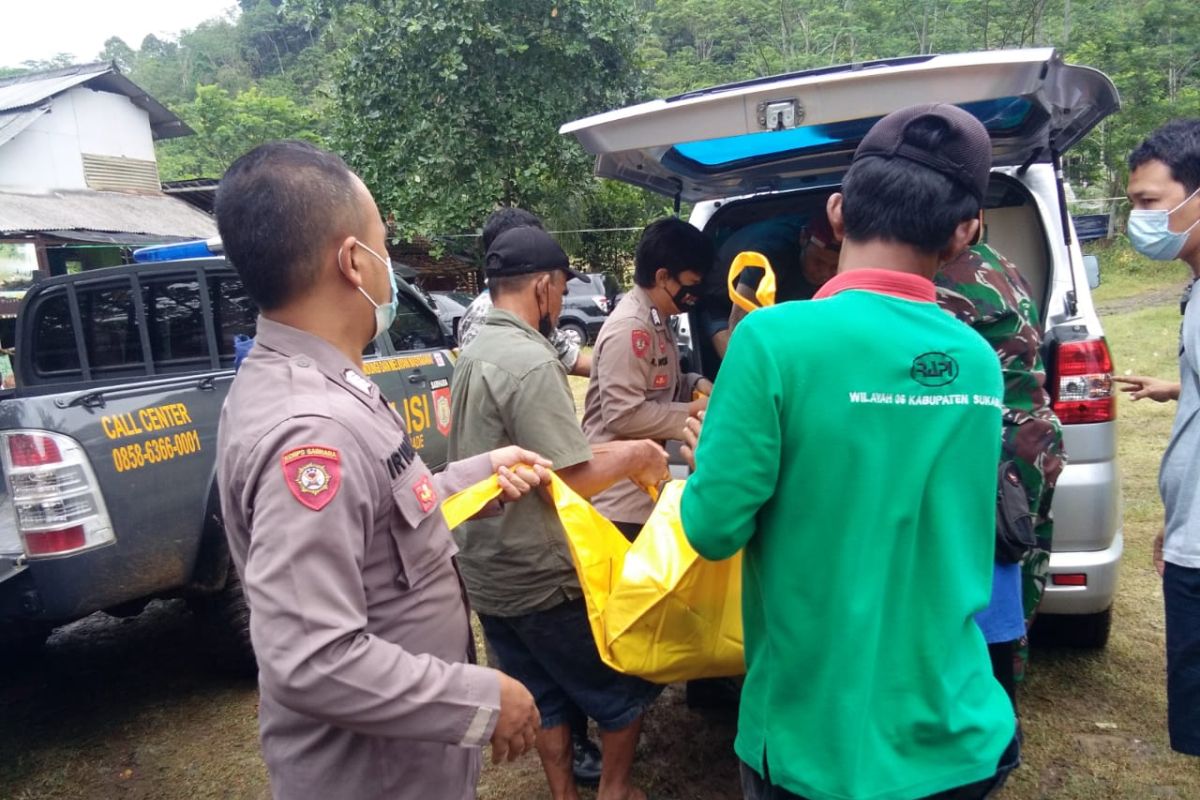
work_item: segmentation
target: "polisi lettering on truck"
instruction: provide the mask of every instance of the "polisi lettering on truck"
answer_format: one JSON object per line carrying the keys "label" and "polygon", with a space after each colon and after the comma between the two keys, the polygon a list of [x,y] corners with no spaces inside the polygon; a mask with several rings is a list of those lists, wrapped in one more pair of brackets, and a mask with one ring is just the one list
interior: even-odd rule
{"label": "polisi lettering on truck", "polygon": [[134,412],[101,417],[101,425],[108,439],[117,439],[187,425],[194,424],[184,403],[173,403],[167,405],[147,407]]}

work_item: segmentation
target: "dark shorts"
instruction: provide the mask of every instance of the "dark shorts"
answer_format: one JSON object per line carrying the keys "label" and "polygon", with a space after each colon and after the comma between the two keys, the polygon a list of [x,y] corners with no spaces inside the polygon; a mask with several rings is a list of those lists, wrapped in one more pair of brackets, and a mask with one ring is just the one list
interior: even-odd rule
{"label": "dark shorts", "polygon": [[[1020,763],[1020,738],[1018,734],[1012,741],[999,760],[996,774],[981,781],[931,795],[921,800],[983,800],[990,797],[1003,786],[1009,775]],[[769,781],[769,773],[765,778],[743,761],[740,766],[744,800],[806,800],[804,798],[774,786]]]}
{"label": "dark shorts", "polygon": [[1171,747],[1178,752],[1200,756],[1200,569],[1192,568],[1166,563],[1163,578],[1166,630],[1168,724]]}
{"label": "dark shorts", "polygon": [[616,672],[602,662],[591,634],[584,599],[566,601],[547,610],[514,617],[479,616],[485,635],[497,658],[501,670],[525,685],[534,697],[545,729],[567,723],[569,709],[572,704],[597,723],[601,730],[614,731],[625,728],[641,716],[663,690],[662,686]]}

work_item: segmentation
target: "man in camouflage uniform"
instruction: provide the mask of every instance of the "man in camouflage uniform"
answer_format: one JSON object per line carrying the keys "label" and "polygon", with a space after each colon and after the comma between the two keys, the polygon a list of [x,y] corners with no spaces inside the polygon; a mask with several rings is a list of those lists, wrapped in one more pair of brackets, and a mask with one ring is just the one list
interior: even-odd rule
{"label": "man in camouflage uniform", "polygon": [[1044,592],[1048,571],[1053,525],[1050,513],[1054,487],[1064,463],[1061,425],[1052,410],[1040,351],[1041,339],[1039,313],[1026,280],[1012,263],[985,243],[971,248],[941,269],[934,279],[940,306],[979,332],[993,347],[999,357],[1005,379],[1002,458],[1012,458],[1019,468],[1034,518],[1037,547],[1027,555],[1022,564],[1023,603],[1027,624],[1031,622]]}

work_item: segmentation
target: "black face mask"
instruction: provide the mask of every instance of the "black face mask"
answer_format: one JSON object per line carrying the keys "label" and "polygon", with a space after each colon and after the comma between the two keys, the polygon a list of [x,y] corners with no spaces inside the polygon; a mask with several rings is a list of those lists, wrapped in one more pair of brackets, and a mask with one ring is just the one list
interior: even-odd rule
{"label": "black face mask", "polygon": [[699,285],[687,285],[681,283],[678,291],[672,295],[672,300],[680,313],[687,313],[695,309],[700,302]]}

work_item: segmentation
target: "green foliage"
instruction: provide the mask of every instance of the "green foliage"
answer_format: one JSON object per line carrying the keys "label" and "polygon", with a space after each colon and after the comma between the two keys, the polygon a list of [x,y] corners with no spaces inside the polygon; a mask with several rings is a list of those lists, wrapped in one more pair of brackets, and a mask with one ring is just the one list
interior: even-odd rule
{"label": "green foliage", "polygon": [[197,136],[170,140],[159,146],[160,171],[164,180],[220,176],[237,157],[258,144],[275,139],[296,138],[321,143],[317,120],[311,111],[300,106],[289,97],[268,95],[255,88],[250,88],[235,95],[217,85],[197,87],[195,100],[175,109],[195,131]]}
{"label": "green foliage", "polygon": [[636,73],[633,68],[636,22],[632,6],[624,0],[585,0],[554,6],[541,0],[512,0],[502,3],[479,0],[382,0],[369,4],[351,4],[342,10],[356,28],[343,50],[337,82],[336,144],[370,187],[402,238],[475,228],[497,204],[528,206],[545,214],[585,187],[590,161],[575,143],[557,134],[559,125],[579,116],[622,105],[632,97]]}

